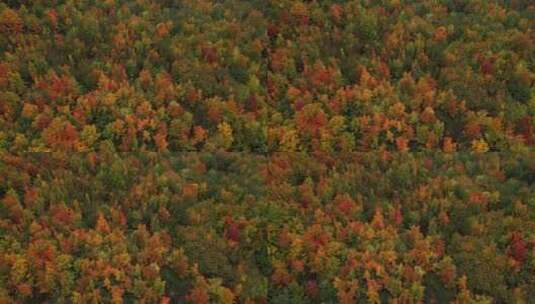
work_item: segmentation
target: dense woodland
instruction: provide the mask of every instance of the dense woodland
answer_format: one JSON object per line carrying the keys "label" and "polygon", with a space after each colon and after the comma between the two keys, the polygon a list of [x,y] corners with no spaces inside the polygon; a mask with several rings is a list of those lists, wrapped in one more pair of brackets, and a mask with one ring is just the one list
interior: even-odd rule
{"label": "dense woodland", "polygon": [[1,0],[0,5],[0,304],[7,303],[248,303],[373,303],[530,304],[535,298],[535,4],[527,0],[313,0],[41,0],[23,1]]}

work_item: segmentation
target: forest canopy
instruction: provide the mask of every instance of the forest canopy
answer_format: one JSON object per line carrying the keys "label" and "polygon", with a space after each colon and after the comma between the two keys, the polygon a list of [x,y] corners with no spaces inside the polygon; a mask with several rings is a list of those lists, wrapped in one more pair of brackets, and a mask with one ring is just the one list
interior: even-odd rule
{"label": "forest canopy", "polygon": [[0,0],[0,303],[455,303],[530,303],[535,297],[535,4],[525,0],[348,0],[46,0],[22,1]]}

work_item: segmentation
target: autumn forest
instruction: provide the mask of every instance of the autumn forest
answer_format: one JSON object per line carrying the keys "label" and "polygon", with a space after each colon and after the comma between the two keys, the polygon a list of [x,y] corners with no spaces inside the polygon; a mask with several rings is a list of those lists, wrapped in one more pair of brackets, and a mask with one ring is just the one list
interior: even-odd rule
{"label": "autumn forest", "polygon": [[0,304],[36,303],[277,304],[339,303],[446,304],[535,304],[535,3],[528,0],[41,0],[24,1],[0,0]]}

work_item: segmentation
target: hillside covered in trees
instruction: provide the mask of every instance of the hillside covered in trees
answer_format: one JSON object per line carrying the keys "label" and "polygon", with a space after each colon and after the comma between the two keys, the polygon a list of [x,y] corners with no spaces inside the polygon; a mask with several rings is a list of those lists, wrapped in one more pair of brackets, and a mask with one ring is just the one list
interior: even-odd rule
{"label": "hillside covered in trees", "polygon": [[533,303],[535,295],[535,4],[526,0],[323,0],[46,0],[20,1],[0,0],[0,303],[344,303],[450,303],[454,304]]}

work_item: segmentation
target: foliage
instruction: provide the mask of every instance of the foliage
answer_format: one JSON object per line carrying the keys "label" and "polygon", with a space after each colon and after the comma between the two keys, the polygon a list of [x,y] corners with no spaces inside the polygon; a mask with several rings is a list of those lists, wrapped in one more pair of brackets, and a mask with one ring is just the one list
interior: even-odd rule
{"label": "foliage", "polygon": [[0,2],[0,303],[520,303],[535,300],[535,17],[535,6],[528,1],[443,0],[317,1],[287,0],[205,0],[9,1]]}

